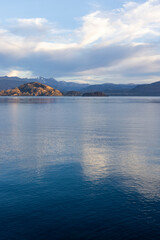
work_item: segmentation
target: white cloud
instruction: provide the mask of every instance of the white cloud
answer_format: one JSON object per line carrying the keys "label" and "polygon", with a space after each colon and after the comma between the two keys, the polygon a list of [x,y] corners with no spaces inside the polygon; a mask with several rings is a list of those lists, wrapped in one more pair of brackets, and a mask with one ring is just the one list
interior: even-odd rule
{"label": "white cloud", "polygon": [[103,17],[99,11],[97,11],[82,18],[83,22],[83,24],[82,28],[79,29],[79,35],[82,36],[82,43],[81,41],[82,46],[89,45],[87,44],[93,43],[100,39],[102,39],[109,33],[113,32],[113,29],[110,27],[109,20],[108,18]]}
{"label": "white cloud", "polygon": [[11,71],[6,73],[5,75],[7,75],[9,77],[13,77],[18,76],[16,77],[24,78],[28,77],[29,78],[33,77],[33,75],[31,71],[16,70],[11,70]]}
{"label": "white cloud", "polygon": [[45,52],[49,51],[48,52],[56,50],[62,50],[71,48],[75,48],[78,47],[78,44],[74,43],[69,44],[63,43],[54,43],[44,42],[40,42],[36,45],[35,50],[35,52]]}
{"label": "white cloud", "polygon": [[36,26],[41,27],[45,24],[48,23],[48,20],[44,18],[33,18],[27,19],[23,18],[19,18],[18,20],[17,18],[17,22],[21,25],[25,26],[29,26],[36,25]]}
{"label": "white cloud", "polygon": [[83,43],[86,44],[92,43],[101,38],[105,44],[121,43],[127,42],[127,43],[136,41],[137,42],[143,42],[152,41],[160,35],[160,3],[157,1],[146,1],[144,4],[140,4],[133,2],[129,2],[122,7],[119,11],[107,12],[102,12],[98,11],[94,13],[88,15],[82,18],[83,22],[83,26],[80,30],[83,35]]}
{"label": "white cloud", "polygon": [[104,79],[108,76],[114,79],[122,79],[127,76],[129,80],[137,75],[137,79],[151,78],[159,75],[160,52],[158,44],[160,35],[160,2],[157,0],[149,0],[143,3],[131,2],[125,3],[122,8],[107,12],[97,11],[82,17],[80,21],[81,26],[74,30],[58,28],[54,23],[50,23],[47,19],[43,18],[19,19],[10,20],[9,25],[0,26],[0,69],[23,69],[13,73],[20,74],[20,71],[25,71],[28,75],[33,72],[34,75],[39,75],[61,77],[70,76],[80,78],[85,76],[88,82],[91,76],[96,79]]}

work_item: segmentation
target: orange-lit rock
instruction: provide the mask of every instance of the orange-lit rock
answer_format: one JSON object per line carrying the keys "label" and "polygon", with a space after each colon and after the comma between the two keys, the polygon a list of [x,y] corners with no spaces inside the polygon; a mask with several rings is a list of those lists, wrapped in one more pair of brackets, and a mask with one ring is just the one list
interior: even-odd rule
{"label": "orange-lit rock", "polygon": [[6,90],[0,91],[0,96],[62,96],[62,93],[60,91],[53,88],[49,86],[36,82],[31,82],[33,83],[27,83],[13,89]]}

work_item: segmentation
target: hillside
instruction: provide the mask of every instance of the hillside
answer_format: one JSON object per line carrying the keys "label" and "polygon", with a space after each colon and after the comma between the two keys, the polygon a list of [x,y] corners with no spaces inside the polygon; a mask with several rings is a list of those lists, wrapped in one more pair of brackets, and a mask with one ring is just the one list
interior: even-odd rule
{"label": "hillside", "polygon": [[107,95],[105,93],[101,92],[87,92],[89,93],[84,93],[83,96],[88,96],[101,97],[106,97]]}
{"label": "hillside", "polygon": [[62,93],[60,91],[53,88],[49,86],[36,82],[31,82],[33,83],[28,83],[21,85],[20,86],[13,89],[4,90],[0,91],[0,96],[62,96]]}
{"label": "hillside", "polygon": [[3,76],[5,77],[0,77],[0,90],[5,90],[18,87],[22,84],[28,83],[31,82],[38,82],[49,86],[57,89],[62,92],[75,91],[79,91],[83,89],[84,88],[89,86],[89,84],[84,84],[76,83],[72,82],[58,81],[53,78],[45,78],[41,77],[37,78],[27,78],[11,77]]}
{"label": "hillside", "polygon": [[6,77],[0,77],[0,91],[3,90],[11,89],[14,88],[18,87],[23,84],[30,82],[36,82],[33,80],[34,81],[30,81],[30,79],[23,79],[16,77],[10,77],[4,76]]}
{"label": "hillside", "polygon": [[103,92],[108,95],[126,95],[129,90],[132,89],[136,86],[138,85],[132,84],[118,84],[108,83],[104,83],[106,84],[101,84],[91,85],[87,87],[82,90],[83,93],[92,92]]}
{"label": "hillside", "polygon": [[67,95],[69,91],[69,96],[73,91],[73,97],[75,91],[77,92],[81,92],[80,96],[84,94],[82,93],[95,92],[103,92],[110,95],[123,95],[129,90],[135,87],[137,85],[131,84],[117,84],[109,83],[92,85],[79,83],[72,82],[58,81],[53,78],[45,78],[41,77],[37,78],[25,78],[11,77],[3,76],[5,77],[0,77],[0,90],[5,90],[18,87],[22,84],[28,83],[31,82],[38,82],[49,86],[59,90]]}
{"label": "hillside", "polygon": [[149,84],[146,84],[137,86],[129,91],[129,95],[138,96],[160,96],[160,81],[158,82],[153,83]]}
{"label": "hillside", "polygon": [[155,83],[139,85],[133,84],[117,84],[109,83],[99,84],[93,85],[76,83],[72,82],[58,81],[53,78],[42,78],[44,77],[37,78],[27,79],[29,78],[8,77],[4,76],[6,77],[0,77],[0,90],[5,90],[15,88],[19,88],[20,85],[23,85],[27,83],[40,82],[38,83],[44,84],[60,91],[64,93],[64,95],[69,96],[81,96],[85,93],[103,92],[107,95],[112,96],[160,96],[160,82],[155,82]]}

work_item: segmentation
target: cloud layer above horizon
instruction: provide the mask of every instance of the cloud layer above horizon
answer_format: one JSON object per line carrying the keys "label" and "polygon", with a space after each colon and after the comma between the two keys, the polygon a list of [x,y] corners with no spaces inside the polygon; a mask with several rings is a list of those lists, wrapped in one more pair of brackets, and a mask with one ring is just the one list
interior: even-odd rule
{"label": "cloud layer above horizon", "polygon": [[26,18],[8,19],[0,22],[0,75],[27,77],[37,76],[52,77],[65,80],[93,83],[110,82],[118,83],[123,82],[152,82],[160,79],[160,50],[159,46],[160,34],[160,0],[149,0],[142,3],[132,2],[128,1],[119,8],[108,11],[96,10],[80,18],[76,19],[77,23],[77,27],[73,29],[60,28],[54,23],[45,18]]}

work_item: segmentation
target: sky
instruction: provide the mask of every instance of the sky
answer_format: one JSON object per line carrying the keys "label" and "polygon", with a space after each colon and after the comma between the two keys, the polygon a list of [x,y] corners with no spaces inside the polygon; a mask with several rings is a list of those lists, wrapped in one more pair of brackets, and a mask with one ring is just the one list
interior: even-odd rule
{"label": "sky", "polygon": [[146,83],[160,81],[160,0],[141,0],[137,1],[109,0],[83,0],[79,1],[73,0],[29,0],[25,1],[15,0],[0,0],[0,76],[37,77],[41,76],[48,78],[52,77],[59,80],[95,84],[111,82],[114,83]]}

